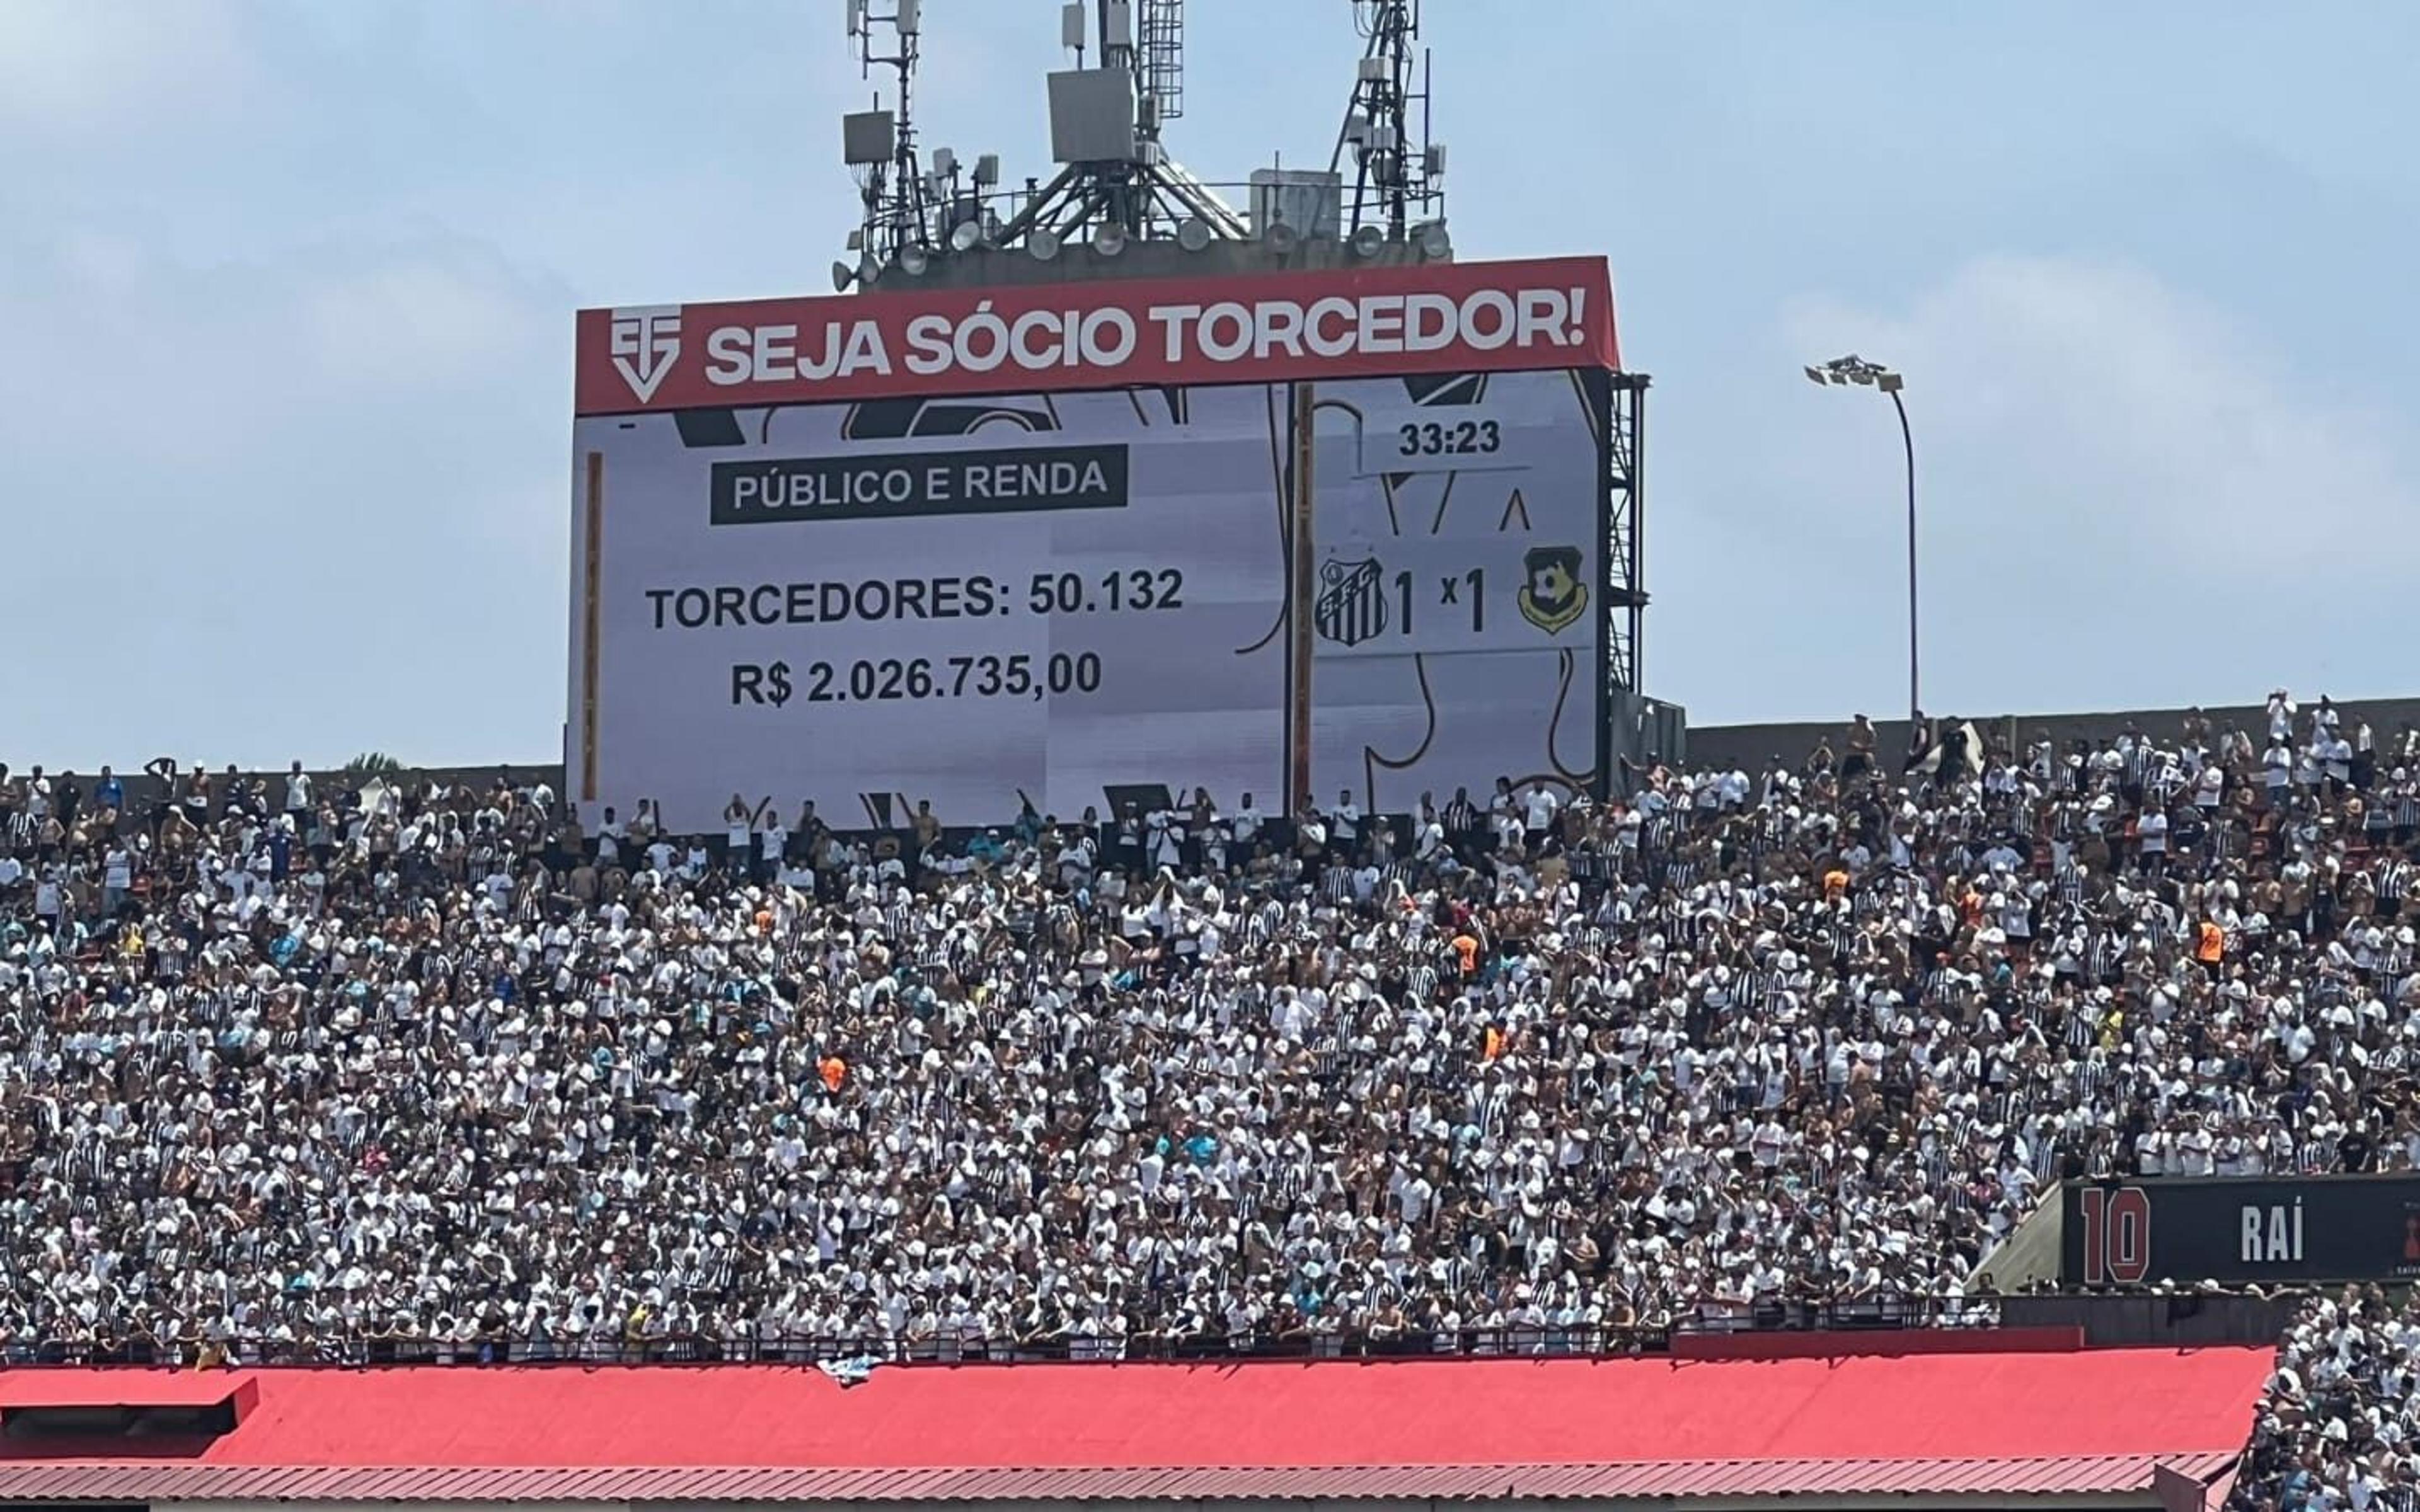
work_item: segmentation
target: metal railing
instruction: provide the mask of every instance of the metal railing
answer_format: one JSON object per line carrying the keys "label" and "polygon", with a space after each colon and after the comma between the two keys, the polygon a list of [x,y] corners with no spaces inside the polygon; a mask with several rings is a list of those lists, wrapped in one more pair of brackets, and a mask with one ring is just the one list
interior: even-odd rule
{"label": "metal railing", "polygon": [[350,1367],[416,1365],[566,1365],[766,1364],[801,1365],[1019,1363],[1212,1363],[1220,1361],[1507,1357],[1625,1357],[1666,1352],[1670,1331],[1658,1327],[1513,1325],[1442,1332],[1306,1330],[1163,1335],[886,1338],[830,1337],[764,1339],[686,1336],[597,1336],[553,1339],[494,1334],[450,1340],[419,1335],[360,1335],[320,1340],[273,1337],[49,1339],[0,1343],[0,1367],[123,1365],[191,1368],[220,1365]]}
{"label": "metal railing", "polygon": [[2166,1295],[2068,1291],[2022,1296],[1900,1297],[1702,1304],[1668,1323],[1639,1325],[1510,1324],[1440,1331],[1308,1328],[1091,1335],[734,1338],[613,1334],[538,1339],[502,1332],[449,1339],[405,1333],[336,1337],[23,1338],[0,1340],[0,1369],[110,1365],[192,1368],[220,1365],[355,1368],[396,1365],[695,1366],[744,1364],[856,1369],[885,1365],[1058,1363],[1142,1363],[1506,1358],[1626,1358],[1668,1354],[1675,1338],[2075,1327],[2089,1346],[2273,1342],[2294,1315],[2296,1296],[2229,1292]]}
{"label": "metal railing", "polygon": [[1828,1301],[1782,1299],[1754,1304],[1703,1305],[1672,1323],[1671,1334],[1696,1335],[1805,1332],[1852,1333],[1934,1329],[1983,1329],[2002,1325],[2003,1300],[1996,1296],[1942,1298],[1880,1295],[1868,1298]]}

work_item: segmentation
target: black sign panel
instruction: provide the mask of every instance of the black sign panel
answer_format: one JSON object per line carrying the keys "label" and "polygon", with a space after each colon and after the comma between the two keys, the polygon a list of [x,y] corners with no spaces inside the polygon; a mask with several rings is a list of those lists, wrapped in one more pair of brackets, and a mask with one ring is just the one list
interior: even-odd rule
{"label": "black sign panel", "polygon": [[900,517],[1127,507],[1129,483],[1128,450],[1121,445],[1022,448],[916,455],[840,455],[713,464],[710,479],[710,521],[715,525]]}
{"label": "black sign panel", "polygon": [[2068,1183],[2063,1196],[2061,1280],[2065,1285],[2092,1287],[2212,1281],[2228,1285],[2283,1282],[2384,1281],[2420,1278],[2420,1176],[2341,1176],[2289,1179],[2257,1178],[2164,1179]]}

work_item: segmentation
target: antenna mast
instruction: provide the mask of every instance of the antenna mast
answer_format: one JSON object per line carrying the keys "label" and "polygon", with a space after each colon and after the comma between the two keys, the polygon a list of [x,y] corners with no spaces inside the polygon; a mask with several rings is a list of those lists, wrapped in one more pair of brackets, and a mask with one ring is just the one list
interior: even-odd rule
{"label": "antenna mast", "polygon": [[1426,49],[1417,48],[1421,22],[1421,0],[1354,0],[1357,28],[1367,42],[1350,102],[1329,167],[1340,172],[1350,150],[1355,169],[1346,235],[1374,226],[1391,242],[1412,235],[1441,241],[1444,223],[1444,147],[1431,139],[1431,58]]}
{"label": "antenna mast", "polygon": [[[1249,226],[1218,193],[1169,157],[1162,140],[1164,125],[1183,115],[1185,0],[1071,0],[1063,7],[1062,43],[1076,54],[1077,68],[1049,75],[1053,157],[1064,167],[1049,183],[1034,185],[1025,204],[992,239],[997,247],[1021,246],[1046,261],[1056,256],[1059,247],[1080,233],[1111,255],[1127,240],[1184,240],[1192,248],[1249,238]],[[1084,67],[1087,41],[1098,47],[1099,67]]]}
{"label": "antenna mast", "polygon": [[[1364,44],[1350,108],[1326,170],[1272,165],[1250,172],[1245,210],[1169,155],[1165,128],[1184,115],[1186,0],[1063,0],[1059,25],[1071,64],[1047,76],[1053,176],[1002,188],[998,157],[986,153],[966,170],[947,147],[923,151],[911,113],[922,39],[921,0],[845,0],[849,36],[865,77],[888,69],[896,80],[895,105],[883,100],[845,118],[845,157],[860,188],[863,218],[848,239],[854,261],[834,264],[834,287],[971,285],[1074,277],[1170,275],[1190,266],[1228,272],[1364,262],[1437,262],[1453,255],[1444,219],[1444,148],[1429,138],[1428,55],[1419,45],[1422,0],[1353,0],[1354,19]],[[1351,221],[1344,217],[1346,152],[1351,151]]]}
{"label": "antenna mast", "polygon": [[862,211],[861,230],[851,238],[851,250],[861,255],[855,277],[869,284],[881,268],[915,253],[930,255],[935,180],[923,172],[912,112],[915,73],[921,58],[921,0],[892,0],[889,12],[876,10],[872,0],[846,0],[848,36],[858,54],[862,77],[872,78],[877,69],[892,69],[896,80],[896,108],[885,108],[878,88],[871,109],[844,117],[845,156],[859,184]]}

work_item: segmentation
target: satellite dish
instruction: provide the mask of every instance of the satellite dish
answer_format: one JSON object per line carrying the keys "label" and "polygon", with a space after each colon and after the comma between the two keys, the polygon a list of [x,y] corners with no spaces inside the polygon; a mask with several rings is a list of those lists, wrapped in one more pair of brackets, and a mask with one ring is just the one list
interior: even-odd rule
{"label": "satellite dish", "polygon": [[978,221],[969,220],[958,224],[951,235],[951,245],[953,250],[962,254],[970,252],[976,248],[984,239],[983,225]]}
{"label": "satellite dish", "polygon": [[922,277],[930,268],[930,256],[922,245],[910,245],[901,251],[898,257],[898,266],[911,277]]}
{"label": "satellite dish", "polygon": [[831,278],[835,292],[845,292],[856,280],[856,272],[846,262],[836,260],[831,264]]}
{"label": "satellite dish", "polygon": [[1265,239],[1272,249],[1280,254],[1290,253],[1299,244],[1299,235],[1290,224],[1280,221],[1271,224],[1266,231]]}
{"label": "satellite dish", "polygon": [[870,286],[878,279],[881,270],[881,263],[873,254],[869,253],[861,258],[857,270],[857,282],[862,286]]}
{"label": "satellite dish", "polygon": [[1092,246],[1096,254],[1105,257],[1116,257],[1125,251],[1127,240],[1127,232],[1122,223],[1110,222],[1101,226],[1093,236]]}
{"label": "satellite dish", "polygon": [[1365,224],[1357,229],[1351,237],[1350,245],[1356,255],[1365,258],[1375,257],[1384,248],[1386,238],[1382,228],[1374,224]]}
{"label": "satellite dish", "polygon": [[1452,251],[1451,239],[1444,222],[1430,222],[1418,229],[1415,234],[1417,243],[1423,256],[1433,261],[1441,261],[1450,257]]}
{"label": "satellite dish", "polygon": [[1027,239],[1026,249],[1031,256],[1040,262],[1050,262],[1058,256],[1062,249],[1062,239],[1054,232],[1047,228],[1036,228]]}
{"label": "satellite dish", "polygon": [[1187,253],[1198,254],[1207,250],[1215,238],[1210,224],[1199,218],[1187,218],[1179,228],[1178,239],[1180,244]]}

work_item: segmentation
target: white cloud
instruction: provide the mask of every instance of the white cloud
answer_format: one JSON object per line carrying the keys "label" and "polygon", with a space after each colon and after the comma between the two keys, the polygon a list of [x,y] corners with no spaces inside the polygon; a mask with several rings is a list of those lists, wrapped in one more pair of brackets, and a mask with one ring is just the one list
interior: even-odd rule
{"label": "white cloud", "polygon": [[[0,363],[0,494],[15,501],[9,548],[23,561],[75,568],[21,574],[18,607],[28,624],[76,627],[45,656],[0,659],[0,704],[47,712],[18,733],[54,763],[137,762],[169,740],[239,762],[341,758],[333,742],[386,743],[427,760],[547,750],[560,687],[569,294],[520,273],[476,243],[427,239],[264,250],[256,261],[192,266],[116,229],[78,226],[33,245],[0,242],[0,323],[39,363]],[[70,700],[66,688],[140,687],[139,698]]]}
{"label": "white cloud", "polygon": [[466,383],[501,386],[520,372],[557,363],[567,326],[568,296],[529,280],[481,246],[458,240],[371,241],[276,249],[253,261],[194,265],[175,259],[120,230],[77,224],[31,247],[0,245],[0,320],[43,364],[0,364],[0,407],[17,418],[39,417],[55,432],[75,432],[130,394],[197,444],[248,450],[260,445],[262,415],[318,416],[407,392],[438,402]]}
{"label": "white cloud", "polygon": [[2262,350],[2225,318],[2137,269],[2045,259],[1994,258],[1973,263],[1898,314],[1866,311],[1834,301],[1808,301],[1786,322],[1795,347],[1821,354],[1860,346],[1905,370],[1923,421],[1918,442],[1945,477],[2063,530],[2064,543],[2146,551],[2164,564],[2241,580],[2343,560],[2348,538],[2409,516],[2414,499],[2388,423],[2297,372],[2291,354]]}
{"label": "white cloud", "polygon": [[0,121],[13,117],[82,132],[111,125],[129,126],[164,105],[238,101],[257,83],[257,74],[240,39],[240,17],[226,0],[185,0],[131,8],[80,0],[11,0],[0,5]]}
{"label": "white cloud", "polygon": [[[503,361],[529,355],[539,338],[539,324],[523,290],[515,288],[489,270],[466,267],[458,262],[394,259],[321,277],[301,291],[297,302],[303,341],[323,373],[341,381],[397,380],[408,386],[464,378]],[[562,338],[568,317],[553,321],[552,333]]]}
{"label": "white cloud", "polygon": [[1651,681],[1707,722],[1891,711],[1904,700],[1905,579],[1900,434],[1888,405],[1871,391],[1810,387],[1798,367],[1853,350],[1905,372],[1920,475],[1926,702],[1937,712],[2042,712],[2254,699],[2278,682],[2358,695],[2409,691],[2410,672],[2387,609],[2410,571],[2406,524],[2420,502],[2409,426],[2141,269],[2057,258],[1978,259],[1901,301],[1808,298],[1784,310],[1754,347],[1658,374],[1658,437],[1651,439]]}

